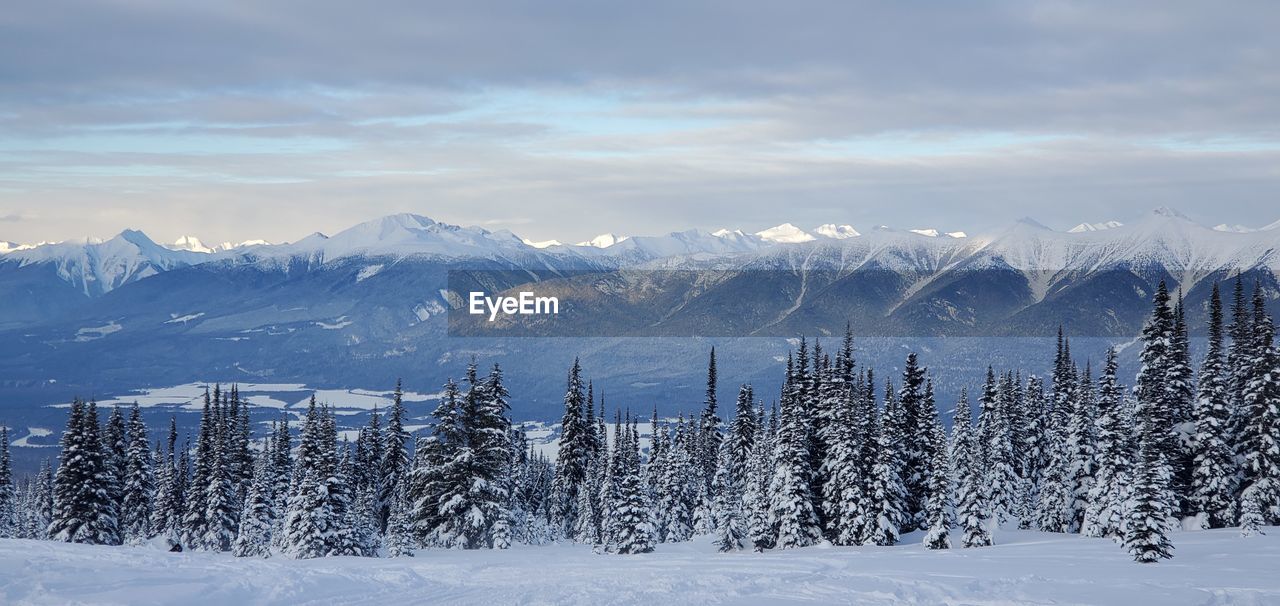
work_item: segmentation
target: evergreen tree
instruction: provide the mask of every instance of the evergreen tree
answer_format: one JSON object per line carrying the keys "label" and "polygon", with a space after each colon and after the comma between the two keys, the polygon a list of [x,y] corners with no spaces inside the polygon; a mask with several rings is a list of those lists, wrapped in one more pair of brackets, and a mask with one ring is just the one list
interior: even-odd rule
{"label": "evergreen tree", "polygon": [[931,424],[924,410],[926,370],[918,365],[917,355],[913,352],[907,355],[902,376],[902,385],[897,398],[901,412],[902,430],[900,436],[903,475],[902,480],[905,493],[904,511],[906,523],[903,530],[914,530],[928,525],[925,507],[930,479],[931,454],[928,449],[928,441]]}
{"label": "evergreen tree", "polygon": [[940,422],[935,419],[930,436],[932,445],[931,452],[934,458],[932,462],[928,496],[926,504],[926,519],[928,523],[928,531],[924,539],[924,545],[930,549],[947,549],[951,548],[950,529],[954,523],[951,512],[952,505],[951,501],[950,470],[945,433]]}
{"label": "evergreen tree", "polygon": [[993,369],[988,367],[986,380],[980,401],[976,453],[984,462],[986,499],[994,520],[998,523],[1005,521],[1013,512],[1018,489],[1018,485],[1008,412],[1009,403],[998,387]]}
{"label": "evergreen tree", "polygon": [[[192,547],[202,545],[207,529],[207,490],[211,480],[215,463],[216,447],[215,425],[220,396],[220,388],[215,385],[214,397],[206,390],[203,403],[191,477],[188,483],[187,497],[184,506],[184,513],[182,543]],[[314,409],[314,394],[311,405]]]}
{"label": "evergreen tree", "polygon": [[16,538],[19,534],[19,525],[16,490],[13,483],[11,462],[10,457],[8,428],[0,425],[0,538]]}
{"label": "evergreen tree", "polygon": [[1265,299],[1260,286],[1255,285],[1253,297],[1253,318],[1251,356],[1248,360],[1247,382],[1244,388],[1241,415],[1240,433],[1237,439],[1237,455],[1242,461],[1241,489],[1254,489],[1264,506],[1262,516],[1269,521],[1280,519],[1280,429],[1280,358],[1274,346],[1275,327],[1265,308]]}
{"label": "evergreen tree", "polygon": [[654,550],[655,538],[651,522],[649,505],[640,480],[638,436],[634,426],[628,423],[630,429],[623,432],[619,439],[615,441],[614,453],[615,471],[613,481],[616,487],[607,525],[610,535],[607,542],[613,552],[621,554],[647,553]]}
{"label": "evergreen tree", "polygon": [[906,515],[904,508],[906,495],[901,479],[900,437],[897,433],[900,426],[899,412],[891,385],[886,388],[886,403],[879,430],[875,436],[876,449],[867,498],[867,511],[860,542],[878,545],[894,545],[899,540],[901,527]]}
{"label": "evergreen tree", "polygon": [[774,469],[770,483],[769,524],[776,534],[775,547],[783,549],[809,546],[819,541],[822,535],[819,517],[814,508],[814,496],[811,492],[811,475],[808,425],[805,418],[804,399],[806,395],[807,367],[805,346],[803,340],[795,369],[788,377],[788,384],[785,388],[774,455]]}
{"label": "evergreen tree", "polygon": [[1227,434],[1230,413],[1229,379],[1223,358],[1223,315],[1218,286],[1215,282],[1211,295],[1209,313],[1208,348],[1202,364],[1194,412],[1195,432],[1193,443],[1194,457],[1194,468],[1190,485],[1192,510],[1200,516],[1203,528],[1219,528],[1229,525],[1233,520],[1233,503],[1236,477],[1233,458]]}
{"label": "evergreen tree", "polygon": [[62,437],[62,451],[54,485],[54,503],[48,535],[54,540],[68,542],[113,545],[120,544],[116,503],[111,498],[113,487],[113,471],[109,469],[101,440],[96,403],[90,402],[87,406],[77,399],[72,404],[67,428]]}
{"label": "evergreen tree", "polygon": [[1257,486],[1251,486],[1243,492],[1242,499],[1240,521],[1240,532],[1242,537],[1247,537],[1266,534],[1260,529],[1265,523],[1263,512],[1264,506],[1262,492]]}
{"label": "evergreen tree", "polygon": [[[745,514],[747,529],[747,537],[754,551],[760,552],[773,547],[776,537],[769,519],[769,505],[771,501],[769,489],[771,473],[773,445],[767,431],[755,440],[748,463],[743,491],[743,507]],[[763,405],[760,405],[757,419],[764,417]]]}
{"label": "evergreen tree", "polygon": [[1137,562],[1148,563],[1171,557],[1172,546],[1167,537],[1170,528],[1168,514],[1170,507],[1167,488],[1167,467],[1156,446],[1162,438],[1154,428],[1149,427],[1156,418],[1147,418],[1141,425],[1137,466],[1135,473],[1132,497],[1126,517],[1124,540],[1125,548]]}
{"label": "evergreen tree", "polygon": [[1112,347],[1107,350],[1103,371],[1099,379],[1097,403],[1097,470],[1095,480],[1091,486],[1081,530],[1085,536],[1119,538],[1123,520],[1124,507],[1127,499],[1127,482],[1132,454],[1129,448],[1131,430],[1122,399],[1123,388],[1118,384],[1117,374],[1118,366],[1116,350]]}
{"label": "evergreen tree", "polygon": [[569,373],[564,401],[565,410],[561,424],[561,438],[556,466],[555,501],[557,516],[567,537],[577,540],[582,539],[574,534],[574,523],[577,518],[579,494],[587,478],[590,450],[590,427],[585,423],[583,386],[580,362],[576,358]]}
{"label": "evergreen tree", "polygon": [[411,506],[407,499],[407,486],[400,486],[391,502],[390,512],[386,534],[387,557],[412,557],[414,553],[414,541],[410,516]]}
{"label": "evergreen tree", "polygon": [[387,427],[383,435],[382,456],[379,468],[379,489],[377,502],[380,529],[385,529],[389,518],[391,502],[408,472],[411,460],[409,450],[409,434],[404,428],[404,418],[405,412],[401,382],[397,380],[392,407],[387,416]]}
{"label": "evergreen tree", "polygon": [[963,531],[963,547],[978,547],[992,545],[992,540],[986,525],[990,514],[986,500],[987,492],[983,489],[984,473],[982,468],[984,461],[970,425],[971,412],[967,400],[962,398],[956,410],[955,416],[952,457],[960,478],[956,495],[957,524]]}
{"label": "evergreen tree", "polygon": [[128,439],[122,513],[122,530],[125,540],[132,542],[141,542],[151,538],[155,534],[151,527],[153,495],[155,489],[153,460],[145,425],[142,420],[140,409],[135,402],[131,411],[128,426]]}
{"label": "evergreen tree", "polygon": [[[1170,497],[1174,496],[1174,468],[1183,453],[1174,429],[1180,404],[1179,400],[1181,387],[1176,376],[1177,354],[1175,315],[1170,308],[1170,298],[1165,283],[1161,281],[1153,298],[1153,312],[1142,332],[1143,349],[1140,356],[1141,366],[1136,381],[1135,390],[1147,446],[1158,470],[1150,470],[1151,475],[1166,483],[1159,488]],[[1170,507],[1166,515],[1176,514],[1175,503],[1170,499],[1162,499],[1162,503]],[[1139,479],[1135,473],[1135,483]]]}
{"label": "evergreen tree", "polygon": [[715,350],[713,346],[710,353],[707,372],[707,382],[703,410],[700,420],[697,459],[697,463],[707,491],[709,493],[716,470],[720,446],[723,440],[720,429],[721,419],[718,415],[717,391],[718,385]]}
{"label": "evergreen tree", "polygon": [[270,557],[276,515],[275,502],[272,492],[274,488],[274,475],[271,469],[273,453],[265,450],[260,457],[249,491],[244,504],[237,535],[232,548],[233,555],[237,557]]}
{"label": "evergreen tree", "polygon": [[1096,432],[1097,415],[1092,386],[1091,367],[1086,363],[1085,371],[1078,381],[1067,431],[1067,447],[1069,460],[1066,477],[1069,487],[1071,504],[1068,510],[1071,516],[1069,528],[1072,532],[1080,529],[1090,502],[1089,498],[1097,471]]}

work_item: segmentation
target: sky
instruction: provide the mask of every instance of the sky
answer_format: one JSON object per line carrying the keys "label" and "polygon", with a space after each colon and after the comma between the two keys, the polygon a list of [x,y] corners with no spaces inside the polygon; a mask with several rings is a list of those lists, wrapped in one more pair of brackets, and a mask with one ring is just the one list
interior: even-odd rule
{"label": "sky", "polygon": [[1171,206],[1203,223],[1259,226],[1280,219],[1280,6],[1274,2],[893,2],[508,1],[354,3],[328,0],[176,3],[159,0],[23,2],[0,13],[0,240],[23,242],[109,236],[125,228],[139,228],[163,242],[191,233],[207,241],[292,241],[315,231],[329,233],[390,213],[413,212],[451,223],[510,229],[531,240],[581,241],[600,233],[653,234],[690,228],[758,230],[787,221],[806,228],[826,223],[982,232],[1027,215],[1061,230],[1084,221],[1130,220],[1156,206]]}

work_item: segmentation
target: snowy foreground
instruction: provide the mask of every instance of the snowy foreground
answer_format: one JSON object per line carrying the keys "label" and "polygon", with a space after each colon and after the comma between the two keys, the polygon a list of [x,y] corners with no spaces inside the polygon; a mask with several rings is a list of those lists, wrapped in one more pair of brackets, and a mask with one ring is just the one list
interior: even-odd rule
{"label": "snowy foreground", "polygon": [[1137,565],[1112,541],[1033,532],[1004,532],[994,548],[930,552],[920,547],[918,534],[906,536],[911,543],[894,547],[810,548],[786,552],[718,554],[706,538],[691,543],[662,545],[657,553],[632,556],[595,555],[585,546],[518,547],[506,552],[423,551],[411,559],[332,558],[300,561],[283,559],[251,560],[210,553],[173,554],[148,548],[87,546],[22,540],[0,540],[0,604],[454,604],[673,604],[866,603],[987,604],[1049,603],[1077,604],[1280,604],[1280,528],[1267,528],[1268,535],[1241,539],[1236,530],[1176,533],[1175,559],[1155,564]]}

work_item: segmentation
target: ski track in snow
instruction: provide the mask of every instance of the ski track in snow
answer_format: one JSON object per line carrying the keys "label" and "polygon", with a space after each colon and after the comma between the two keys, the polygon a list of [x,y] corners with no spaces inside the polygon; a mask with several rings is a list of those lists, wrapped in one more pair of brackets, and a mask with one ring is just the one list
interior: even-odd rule
{"label": "ski track in snow", "polygon": [[656,553],[630,556],[596,555],[585,545],[520,546],[507,551],[420,551],[416,558],[237,559],[225,554],[195,553],[173,554],[147,547],[105,547],[0,539],[0,603],[9,604],[336,604],[897,604],[1271,604],[1280,603],[1280,528],[1269,528],[1269,535],[1242,539],[1235,529],[1174,534],[1175,558],[1156,564],[1136,564],[1111,540],[1034,532],[1005,531],[994,548],[929,551],[920,546],[921,532],[906,536],[903,545],[892,547],[817,547],[783,552],[718,554],[707,536],[689,543],[659,545]]}

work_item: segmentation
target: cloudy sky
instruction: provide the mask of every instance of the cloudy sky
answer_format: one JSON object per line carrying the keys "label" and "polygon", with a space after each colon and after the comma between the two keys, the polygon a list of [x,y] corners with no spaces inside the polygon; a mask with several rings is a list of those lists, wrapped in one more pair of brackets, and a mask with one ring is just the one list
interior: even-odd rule
{"label": "cloudy sky", "polygon": [[531,239],[582,240],[601,232],[656,233],[691,227],[760,229],[786,221],[807,227],[826,222],[982,231],[1028,215],[1059,229],[1084,221],[1125,220],[1164,204],[1204,222],[1261,225],[1280,218],[1280,6],[1274,2],[906,2],[474,1],[453,3],[308,1],[176,3],[162,0],[23,2],[0,13],[0,239],[24,242],[110,234],[135,226],[166,242],[189,232],[207,240],[290,240],[395,212],[415,212],[449,222],[509,228]]}

